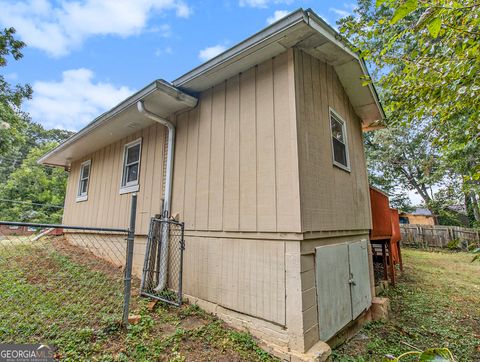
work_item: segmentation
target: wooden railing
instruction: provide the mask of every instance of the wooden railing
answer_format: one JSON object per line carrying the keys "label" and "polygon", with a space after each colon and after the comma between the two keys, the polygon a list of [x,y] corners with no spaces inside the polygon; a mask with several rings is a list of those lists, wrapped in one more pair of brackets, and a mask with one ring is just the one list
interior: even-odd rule
{"label": "wooden railing", "polygon": [[406,246],[413,246],[425,248],[431,247],[436,248],[457,247],[466,250],[470,250],[474,246],[480,246],[480,229],[475,229],[465,228],[454,226],[428,225],[406,224],[401,224],[400,227],[402,239],[402,244]]}

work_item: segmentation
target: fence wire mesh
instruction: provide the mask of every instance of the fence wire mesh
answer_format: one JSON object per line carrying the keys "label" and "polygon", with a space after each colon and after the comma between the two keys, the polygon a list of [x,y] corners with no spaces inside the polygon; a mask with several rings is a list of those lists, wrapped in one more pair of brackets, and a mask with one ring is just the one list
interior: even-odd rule
{"label": "fence wire mesh", "polygon": [[108,229],[56,227],[40,224],[32,224],[0,222],[0,342],[5,343],[46,343],[61,347],[65,341],[77,341],[81,343],[85,336],[93,338],[97,334],[113,328],[117,328],[121,324],[124,304],[124,271],[126,259],[126,241],[128,230]]}
{"label": "fence wire mesh", "polygon": [[141,294],[145,296],[157,299],[173,305],[180,306],[182,302],[183,253],[185,248],[184,233],[184,223],[173,220],[152,218],[148,235],[141,284]]}

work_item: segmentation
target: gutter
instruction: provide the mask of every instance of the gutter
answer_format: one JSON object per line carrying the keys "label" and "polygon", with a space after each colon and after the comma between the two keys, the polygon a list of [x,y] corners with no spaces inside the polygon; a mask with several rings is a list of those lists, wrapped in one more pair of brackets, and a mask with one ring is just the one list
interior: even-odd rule
{"label": "gutter", "polygon": [[187,73],[176,79],[171,83],[175,86],[180,87],[184,84],[211,70],[212,69],[218,67],[248,51],[252,48],[276,36],[280,33],[300,23],[308,23],[307,13],[303,9],[299,8],[284,18],[274,23],[251,36],[240,43],[193,69]]}
{"label": "gutter", "polygon": [[[167,127],[168,131],[167,157],[166,168],[164,201],[162,213],[162,219],[168,219],[170,216],[173,176],[174,149],[175,145],[175,125],[170,121],[158,115],[146,110],[143,99],[137,102],[137,109],[141,114],[150,119]],[[169,225],[163,222],[162,229],[163,227],[160,250],[159,249],[160,254],[158,285],[153,289],[157,292],[161,292],[166,287],[168,266],[169,242]]]}
{"label": "gutter", "polygon": [[189,106],[195,106],[197,102],[197,99],[186,94],[173,86],[164,80],[160,79],[161,80],[156,80],[123,101],[108,111],[99,116],[82,129],[55,148],[40,158],[37,162],[39,164],[46,164],[54,166],[60,166],[58,165],[50,164],[45,162],[48,158],[74,143],[78,140],[88,135],[93,132],[100,126],[128,108],[155,92],[160,91],[167,94],[180,101],[184,101]]}

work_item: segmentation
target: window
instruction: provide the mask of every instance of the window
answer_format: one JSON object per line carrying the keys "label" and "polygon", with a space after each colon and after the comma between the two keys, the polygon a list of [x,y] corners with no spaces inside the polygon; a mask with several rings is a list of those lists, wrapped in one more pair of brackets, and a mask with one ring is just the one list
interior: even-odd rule
{"label": "window", "polygon": [[86,201],[88,197],[88,191],[89,181],[91,166],[91,160],[86,160],[88,161],[83,162],[80,167],[80,175],[77,196],[76,201]]}
{"label": "window", "polygon": [[141,138],[126,145],[124,149],[123,168],[120,193],[125,193],[138,191],[139,187],[139,174],[140,170],[141,148]]}
{"label": "window", "polygon": [[350,171],[347,140],[346,127],[345,121],[332,109],[330,109],[330,121],[332,137],[333,164],[345,170]]}

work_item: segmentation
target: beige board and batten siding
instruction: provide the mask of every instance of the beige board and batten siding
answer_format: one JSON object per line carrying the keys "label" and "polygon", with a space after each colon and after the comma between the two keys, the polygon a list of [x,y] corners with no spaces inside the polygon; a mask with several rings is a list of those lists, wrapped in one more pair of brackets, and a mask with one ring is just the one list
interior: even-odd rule
{"label": "beige board and batten siding", "polygon": [[[331,231],[368,230],[371,223],[367,173],[364,153],[361,123],[354,111],[333,67],[322,61],[296,48],[295,53],[295,71],[298,136],[299,170],[302,223],[302,232]],[[350,171],[347,171],[333,165],[329,111],[329,106],[336,111],[346,123]]]}
{"label": "beige board and batten siding", "polygon": [[296,137],[293,52],[290,50],[200,93],[198,107],[177,116],[177,128],[172,209],[173,214],[179,213],[181,220],[185,221],[186,230],[206,231],[277,232],[300,232],[300,210],[297,151]]}
{"label": "beige board and batten siding", "polygon": [[[285,242],[278,237],[272,237],[272,233],[300,231],[300,209],[295,117],[293,51],[290,50],[208,89],[199,95],[199,104],[195,109],[176,115],[177,128],[172,209],[186,225],[186,240],[184,290],[186,294],[253,316],[285,326]],[[257,238],[245,238],[245,232],[256,232]],[[261,240],[264,232],[270,233],[271,240]],[[229,237],[221,237],[220,232],[230,232]],[[207,232],[200,237],[195,232]]]}
{"label": "beige board and batten siding", "polygon": [[[67,186],[63,224],[96,227],[128,228],[132,193],[120,194],[121,180],[123,169],[124,145],[141,137],[142,140],[137,209],[136,228],[137,234],[147,234],[149,221],[152,216],[160,213],[163,195],[164,163],[166,128],[158,124],[151,126],[133,133],[127,137],[78,160],[72,163]],[[88,190],[88,197],[86,201],[76,202],[80,168],[81,162],[91,159],[91,166]]]}

